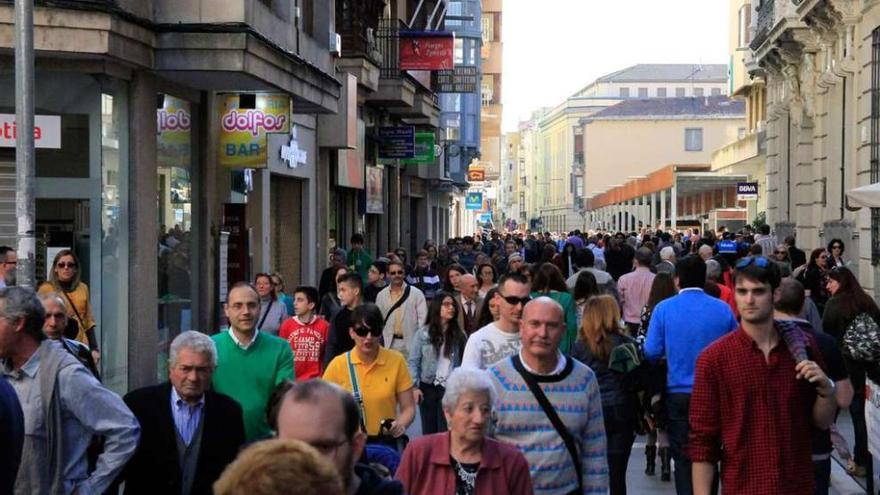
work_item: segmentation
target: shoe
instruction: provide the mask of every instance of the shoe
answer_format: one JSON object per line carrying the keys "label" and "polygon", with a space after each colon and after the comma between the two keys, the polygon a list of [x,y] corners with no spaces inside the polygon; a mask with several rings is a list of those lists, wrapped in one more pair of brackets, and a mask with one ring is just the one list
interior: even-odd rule
{"label": "shoe", "polygon": [[671,481],[671,454],[668,447],[660,447],[659,450],[659,455],[661,462],[661,481],[667,482]]}
{"label": "shoe", "polygon": [[865,467],[857,465],[852,458],[847,460],[846,472],[852,476],[859,477],[866,477],[867,471]]}
{"label": "shoe", "polygon": [[655,475],[656,465],[655,459],[656,457],[657,449],[656,445],[647,445],[645,448],[646,461],[646,465],[645,474],[651,476]]}

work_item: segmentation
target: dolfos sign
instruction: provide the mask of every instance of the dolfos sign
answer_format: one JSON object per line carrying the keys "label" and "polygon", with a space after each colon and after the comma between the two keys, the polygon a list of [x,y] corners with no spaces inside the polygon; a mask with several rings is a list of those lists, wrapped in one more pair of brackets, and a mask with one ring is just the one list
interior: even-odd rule
{"label": "dolfos sign", "polygon": [[236,168],[263,168],[268,165],[267,133],[290,133],[290,102],[288,96],[278,95],[256,95],[256,108],[250,109],[239,108],[239,95],[227,95],[221,110],[221,123],[219,160],[221,165]]}

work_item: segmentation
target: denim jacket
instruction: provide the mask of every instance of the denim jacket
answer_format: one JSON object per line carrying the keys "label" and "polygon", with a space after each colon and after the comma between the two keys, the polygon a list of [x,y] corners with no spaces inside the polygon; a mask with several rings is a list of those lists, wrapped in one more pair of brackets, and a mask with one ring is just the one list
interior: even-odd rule
{"label": "denim jacket", "polygon": [[[438,361],[438,355],[430,341],[428,326],[423,326],[413,335],[408,352],[407,364],[410,374],[413,378],[414,386],[418,387],[420,382],[432,384],[436,376]],[[463,348],[453,348],[451,358],[453,365],[453,369],[461,365],[463,354]]]}

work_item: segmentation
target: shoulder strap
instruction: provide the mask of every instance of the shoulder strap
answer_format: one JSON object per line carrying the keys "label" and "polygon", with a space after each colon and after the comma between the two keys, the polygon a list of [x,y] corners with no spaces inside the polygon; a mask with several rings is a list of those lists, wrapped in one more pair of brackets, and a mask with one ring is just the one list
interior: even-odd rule
{"label": "shoulder strap", "polygon": [[[514,368],[522,377],[543,410],[547,417],[562,439],[569,453],[575,468],[578,480],[578,493],[583,493],[583,485],[582,466],[574,439],[567,427],[564,424],[536,381],[533,375],[525,370],[518,355],[513,355],[511,358]],[[567,366],[571,366],[570,360]]]}
{"label": "shoulder strap", "polygon": [[365,408],[362,395],[360,391],[358,379],[351,358],[351,351],[346,353],[346,357],[350,381],[352,388],[352,393],[359,410],[359,420],[361,429],[365,432],[367,431],[365,423]]}
{"label": "shoulder strap", "polygon": [[265,312],[259,322],[257,327],[258,331],[261,327],[262,329],[263,324],[269,313],[274,302],[274,300],[270,299],[269,303]]}
{"label": "shoulder strap", "polygon": [[61,292],[65,297],[70,305],[70,307],[73,311],[78,321],[79,326],[84,332],[89,329],[83,328],[85,323],[78,311],[74,303],[67,292],[62,289]]}
{"label": "shoulder strap", "polygon": [[[402,296],[390,309],[388,313],[385,317],[383,321],[383,326],[387,323],[390,317],[394,312],[396,310],[404,304],[407,299],[409,295],[411,290],[411,286],[407,285]],[[390,294],[390,288],[389,291]]]}

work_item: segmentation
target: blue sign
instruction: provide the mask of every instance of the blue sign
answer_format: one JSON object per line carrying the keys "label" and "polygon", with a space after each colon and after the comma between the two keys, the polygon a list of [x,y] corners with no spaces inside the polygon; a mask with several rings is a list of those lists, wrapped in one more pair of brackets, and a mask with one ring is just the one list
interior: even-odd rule
{"label": "blue sign", "polygon": [[487,223],[491,221],[492,215],[491,213],[484,213],[480,215],[480,217],[479,221],[482,223]]}
{"label": "blue sign", "polygon": [[415,128],[411,126],[405,126],[401,127],[382,127],[378,128],[379,146],[378,154],[380,159],[411,159],[415,157]]}
{"label": "blue sign", "polygon": [[466,196],[466,210],[483,210],[483,192],[469,192]]}
{"label": "blue sign", "polygon": [[718,253],[737,253],[737,242],[730,240],[725,240],[717,242]]}

